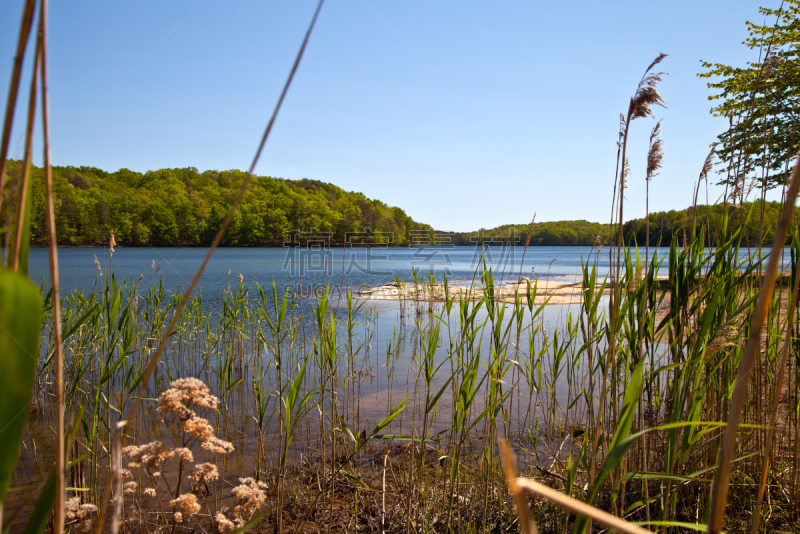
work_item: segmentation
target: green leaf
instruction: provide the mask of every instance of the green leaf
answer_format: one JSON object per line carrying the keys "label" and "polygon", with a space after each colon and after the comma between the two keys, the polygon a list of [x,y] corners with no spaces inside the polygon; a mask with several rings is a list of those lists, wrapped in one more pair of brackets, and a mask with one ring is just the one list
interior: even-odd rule
{"label": "green leaf", "polygon": [[[630,436],[630,431],[636,411],[639,397],[642,389],[642,371],[645,358],[641,358],[639,362],[631,374],[623,400],[619,418],[619,423],[609,446],[609,451],[605,458],[586,502],[593,504],[606,478],[621,462],[626,452],[638,438],[641,433]],[[573,533],[584,533],[589,524],[584,517],[579,517],[576,521],[573,529]]]}
{"label": "green leaf", "polygon": [[41,296],[36,286],[23,275],[0,267],[0,369],[0,431],[4,439],[0,443],[0,503],[4,502],[18,454],[34,384],[38,359],[43,307]]}
{"label": "green leaf", "polygon": [[370,489],[370,487],[360,478],[352,474],[351,474],[344,470],[341,470],[340,473],[350,480],[355,482],[368,489]]}
{"label": "green leaf", "polygon": [[430,401],[426,409],[427,412],[430,412],[437,403],[440,398],[443,394],[453,378],[452,374],[446,381],[445,383],[439,391]]}
{"label": "green leaf", "polygon": [[370,439],[377,436],[380,431],[391,423],[405,408],[408,402],[408,397],[405,397],[392,409],[389,415],[377,424],[370,435]]}
{"label": "green leaf", "polygon": [[633,524],[640,526],[646,526],[650,525],[655,526],[662,526],[684,528],[698,531],[703,532],[707,532],[707,525],[676,521],[652,521],[648,522],[633,522]]}
{"label": "green leaf", "polygon": [[620,480],[622,481],[633,480],[668,480],[685,483],[692,482],[710,482],[710,480],[688,476],[684,476],[658,472],[628,472],[623,475]]}
{"label": "green leaf", "polygon": [[422,439],[422,438],[405,435],[382,434],[380,435],[372,435],[370,439],[390,440],[399,441],[406,441],[429,442],[435,442],[437,439],[431,438]]}

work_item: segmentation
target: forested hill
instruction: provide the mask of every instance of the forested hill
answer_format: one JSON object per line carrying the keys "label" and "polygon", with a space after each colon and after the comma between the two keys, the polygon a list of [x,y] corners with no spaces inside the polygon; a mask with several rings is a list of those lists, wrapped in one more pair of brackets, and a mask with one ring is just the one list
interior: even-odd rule
{"label": "forested hill", "polygon": [[[566,246],[593,245],[599,235],[602,243],[608,239],[608,224],[595,223],[582,220],[577,221],[563,221],[534,223],[530,235],[530,246]],[[484,242],[511,242],[521,246],[525,246],[530,224],[508,224],[491,229],[465,233],[456,233],[454,242],[459,245],[467,245]]]}
{"label": "forested hill", "polygon": [[[159,246],[207,245],[211,243],[238,191],[246,173],[238,170],[199,172],[196,168],[166,169],[141,173],[123,169],[113,173],[90,167],[53,167],[53,176],[58,240],[60,245],[107,245],[113,230],[117,244],[131,246],[150,244]],[[284,233],[297,229],[332,233],[332,243],[341,243],[346,232],[362,232],[365,228],[393,234],[393,244],[407,244],[412,230],[425,230],[431,227],[416,222],[401,209],[327,183],[307,179],[295,181],[255,175],[223,241],[228,246],[279,245],[284,243]],[[32,239],[35,244],[45,244],[47,239],[43,169],[34,167],[32,171]],[[8,209],[14,209],[23,162],[11,160],[1,221],[7,221]]]}
{"label": "forested hill", "polygon": [[[649,217],[650,223],[650,245],[668,245],[675,234],[682,241],[684,231],[690,233],[693,227],[705,230],[707,245],[717,243],[716,236],[724,232],[730,236],[731,231],[744,227],[741,244],[757,246],[760,240],[765,246],[771,245],[780,215],[781,205],[778,201],[766,201],[763,206],[763,218],[761,212],[761,201],[756,202],[746,202],[741,206],[728,204],[700,205],[682,210],[674,210],[651,213]],[[640,244],[646,243],[646,218],[640,218],[625,222],[624,233],[627,242],[632,243],[634,239]],[[787,238],[787,244],[791,243],[792,235],[800,222],[800,212],[795,208],[789,236]]]}
{"label": "forested hill", "polygon": [[[691,233],[693,226],[699,231],[704,228],[708,244],[716,244],[716,236],[724,231],[728,234],[744,225],[742,245],[756,246],[761,239],[764,245],[771,245],[780,212],[780,202],[764,202],[763,224],[760,202],[745,202],[743,206],[721,205],[690,207],[686,209],[654,212],[649,215],[650,225],[650,244],[668,246],[675,235],[681,240],[684,232]],[[608,244],[610,236],[609,225],[584,221],[537,222],[531,227],[530,246],[593,246],[597,241]],[[474,232],[455,234],[454,243],[464,245],[485,242],[512,242],[524,247],[530,224],[504,225],[496,228]],[[626,243],[644,245],[646,241],[647,229],[645,217],[626,221],[623,231]],[[800,223],[800,211],[795,210],[793,228],[797,228]]]}
{"label": "forested hill", "polygon": [[[90,167],[54,167],[53,172],[58,243],[69,246],[108,245],[110,233],[114,231],[116,243],[123,246],[155,245],[159,246],[209,245],[221,225],[246,173],[237,170],[199,172],[196,168],[166,169],[141,173],[123,169],[113,173]],[[316,230],[317,235],[331,233],[331,244],[341,245],[346,233],[359,234],[367,230],[392,236],[391,245],[407,245],[415,241],[413,232],[433,232],[430,226],[416,222],[402,210],[356,192],[347,192],[335,185],[306,179],[296,181],[255,175],[222,244],[230,246],[279,246],[284,244],[287,232]],[[721,231],[726,212],[728,216],[727,232],[745,223],[744,244],[756,245],[763,234],[763,243],[770,244],[781,207],[778,202],[765,202],[762,228],[760,203],[745,203],[743,208],[719,205],[650,213],[650,245],[668,244],[675,233],[679,237],[694,224],[707,229],[713,235]],[[530,246],[591,246],[598,242],[609,243],[609,224],[580,221],[535,222],[530,233]],[[472,245],[483,242],[513,242],[524,247],[530,224],[509,224],[486,230],[452,234],[451,242],[457,245]],[[35,245],[47,245],[44,180],[42,168],[32,167],[32,240]],[[22,162],[10,160],[1,218],[5,227],[16,209]],[[646,232],[645,218],[625,222],[624,232],[626,243],[644,245]],[[384,236],[350,239],[360,243],[388,241]],[[800,214],[796,209],[794,218],[800,223]]]}

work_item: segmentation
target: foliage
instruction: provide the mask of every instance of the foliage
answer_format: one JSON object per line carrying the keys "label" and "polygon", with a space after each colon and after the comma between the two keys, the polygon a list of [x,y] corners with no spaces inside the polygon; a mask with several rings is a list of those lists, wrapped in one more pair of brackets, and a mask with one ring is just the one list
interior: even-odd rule
{"label": "foliage", "polygon": [[[796,112],[800,89],[800,0],[786,0],[780,9],[761,8],[760,13],[764,18],[764,25],[747,22],[749,37],[742,43],[748,48],[758,52],[758,62],[748,62],[744,68],[702,61],[705,71],[698,75],[703,78],[715,78],[707,86],[720,92],[708,98],[719,103],[710,111],[716,116],[730,118],[729,129],[721,134],[716,151],[722,164],[720,172],[725,175],[719,183],[734,186],[751,172],[756,182],[770,189],[785,183],[790,175],[785,166],[786,161],[797,152],[800,141]],[[762,178],[761,167],[767,168]],[[748,185],[741,184],[740,191]]]}
{"label": "foliage", "polygon": [[[650,213],[649,217],[650,223],[650,246],[667,246],[675,235],[683,242],[684,230],[690,241],[693,227],[698,233],[705,229],[705,235],[718,236],[722,233],[726,217],[728,235],[741,227],[743,231],[742,240],[743,245],[758,246],[761,229],[759,215],[761,207],[761,202],[745,202],[742,207],[718,204],[710,206],[700,205],[682,210],[674,210]],[[772,242],[779,217],[781,206],[779,202],[764,202],[763,245],[769,246]],[[624,226],[624,233],[627,244],[636,243],[641,246],[645,245],[646,226],[644,217],[626,222]],[[800,213],[794,212],[795,225],[800,221]]]}
{"label": "foliage", "polygon": [[[651,246],[667,246],[675,235],[682,241],[684,230],[690,240],[693,226],[698,233],[705,228],[705,235],[720,236],[727,215],[727,235],[743,226],[742,241],[743,245],[757,246],[761,233],[760,216],[761,202],[744,202],[741,206],[728,204],[700,205],[680,210],[658,211],[649,214]],[[553,222],[534,223],[530,238],[529,246],[592,246],[597,244],[598,235],[602,244],[607,244],[610,230],[608,224],[579,221],[559,221]],[[474,245],[482,242],[501,243],[510,241],[524,247],[529,224],[510,224],[478,232],[458,233],[453,242],[458,245]],[[770,246],[780,213],[780,203],[775,201],[764,202],[763,245]],[[623,227],[626,243],[644,246],[646,241],[646,217],[628,220]],[[795,222],[800,224],[800,213],[794,213]]]}
{"label": "foliage", "polygon": [[0,508],[4,502],[17,458],[33,390],[38,362],[40,331],[42,323],[42,300],[38,290],[25,276],[0,267],[0,369],[0,429],[2,429],[3,443],[0,447]]}
{"label": "foliage", "polygon": [[[534,223],[530,238],[530,246],[590,246],[595,244],[598,234],[603,242],[608,236],[608,225],[581,220],[579,221],[561,221]],[[456,233],[453,242],[457,245],[473,245],[484,242],[498,243],[510,241],[521,246],[525,245],[529,224],[507,224],[489,230],[483,229],[476,232]]]}
{"label": "foliage", "polygon": [[[209,245],[221,224],[246,174],[237,170],[199,172],[196,168],[168,169],[140,173],[124,169],[111,173],[92,167],[53,167],[53,184],[59,245],[107,245],[112,231],[118,244],[124,246],[151,245],[158,246]],[[428,228],[416,222],[401,209],[368,198],[361,193],[347,192],[331,184],[306,179],[295,181],[255,175],[222,243],[229,246],[280,245],[287,239],[284,233],[294,230],[332,232],[332,243],[342,243],[346,232],[392,232],[394,245],[408,243],[410,231]],[[32,167],[32,208],[31,235],[32,244],[47,244],[45,187],[42,168]],[[9,164],[9,201],[4,202],[0,220],[5,220],[9,209],[13,209],[14,189],[21,175],[22,162],[11,160]]]}

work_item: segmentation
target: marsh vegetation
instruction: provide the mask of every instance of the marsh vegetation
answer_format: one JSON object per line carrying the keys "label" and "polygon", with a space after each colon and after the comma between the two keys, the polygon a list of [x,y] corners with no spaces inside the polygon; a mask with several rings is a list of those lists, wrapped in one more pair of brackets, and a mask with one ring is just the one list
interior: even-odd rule
{"label": "marsh vegetation", "polygon": [[[154,272],[151,280],[118,279],[110,265],[117,241],[109,234],[108,261],[97,259],[98,283],[92,291],[59,291],[54,184],[48,144],[46,2],[26,1],[17,57],[23,58],[38,5],[39,11],[23,170],[4,195],[8,142],[23,60],[15,62],[0,158],[0,210],[7,209],[5,265],[0,272],[0,430],[0,513],[3,529],[26,532],[229,532],[250,530],[278,532],[377,531],[395,533],[623,531],[793,531],[800,511],[800,318],[797,308],[800,279],[800,237],[792,214],[800,188],[793,136],[783,131],[771,156],[759,152],[770,117],[762,96],[776,87],[795,56],[788,36],[800,8],[764,12],[778,19],[771,33],[756,26],[752,45],[764,45],[764,58],[745,79],[726,87],[738,116],[721,150],[730,190],[714,223],[696,216],[701,183],[708,183],[714,153],[700,166],[691,221],[670,235],[668,256],[651,254],[650,216],[646,216],[644,247],[625,231],[628,139],[663,101],[659,93],[661,54],[646,69],[621,119],[609,226],[582,263],[577,303],[561,305],[538,297],[543,281],[534,275],[511,284],[484,262],[453,292],[449,280],[414,270],[412,283],[397,280],[398,298],[389,313],[350,288],[323,283],[309,291],[276,284],[251,284],[240,275],[212,308],[195,289],[216,249],[224,240],[246,198],[254,169],[307,44],[322,2],[318,7],[251,166],[215,227],[204,261],[184,290],[170,293]],[[45,137],[44,196],[51,286],[37,287],[26,278],[32,225],[31,150],[39,88]],[[655,179],[663,161],[659,122],[649,131],[646,182]],[[780,215],[770,228],[764,196],[769,188],[781,187]],[[752,183],[761,193],[760,211],[745,208]],[[748,225],[758,219],[759,241],[751,248]],[[745,182],[760,165],[762,181]],[[598,271],[600,257],[608,257],[609,271]],[[772,249],[760,246],[772,234]],[[530,246],[532,223],[523,246]]]}

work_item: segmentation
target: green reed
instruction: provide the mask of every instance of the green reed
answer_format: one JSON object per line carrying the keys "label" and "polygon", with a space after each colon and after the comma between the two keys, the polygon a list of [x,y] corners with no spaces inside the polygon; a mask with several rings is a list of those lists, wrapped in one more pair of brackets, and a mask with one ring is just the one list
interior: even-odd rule
{"label": "green reed", "polygon": [[[152,402],[173,378],[201,376],[220,398],[216,429],[238,449],[219,465],[225,481],[252,474],[273,484],[274,528],[285,533],[310,520],[333,526],[350,512],[365,526],[376,513],[384,517],[387,531],[488,531],[509,526],[515,520],[495,450],[496,438],[507,438],[520,456],[520,468],[566,494],[658,529],[677,531],[679,524],[703,525],[719,445],[750,315],[758,292],[758,259],[740,249],[738,229],[711,251],[703,246],[702,232],[684,244],[675,237],[666,255],[645,261],[634,244],[623,251],[619,279],[614,283],[617,329],[611,329],[607,277],[588,256],[581,267],[580,302],[566,307],[550,303],[536,280],[525,281],[517,291],[501,292],[489,267],[482,271],[479,292],[449,294],[453,284],[442,278],[443,296],[406,331],[400,320],[382,340],[378,334],[385,319],[350,291],[337,307],[323,288],[303,301],[277,285],[222,289],[217,311],[208,311],[209,291],[187,305],[143,399],[145,411],[131,432],[136,442],[173,439],[159,430]],[[92,291],[61,296],[66,413],[86,410],[68,453],[75,461],[69,471],[70,492],[91,504],[99,501],[114,446],[115,427],[130,408],[150,356],[180,295],[168,292],[158,277],[145,284],[103,272]],[[737,490],[732,505],[747,510],[755,506],[766,445],[774,450],[767,472],[761,528],[789,523],[797,497],[798,317],[785,310],[800,248],[796,237],[787,257],[787,274],[768,313],[762,363],[755,371],[732,478]],[[13,487],[41,483],[52,458],[51,412],[48,407],[53,369],[53,337],[47,292],[35,394],[40,411],[29,419]],[[588,523],[539,501],[533,509],[536,523],[546,532],[582,531]],[[777,388],[785,330],[791,331],[783,386]],[[373,496],[386,469],[386,508],[377,509]],[[768,433],[764,423],[777,397],[779,431]],[[223,480],[209,486],[209,495],[222,507],[226,488]],[[397,392],[410,400],[393,404]],[[616,336],[614,353],[609,352],[610,336]],[[407,388],[402,373],[412,378]]]}

